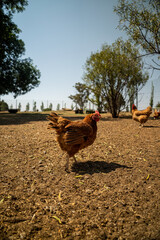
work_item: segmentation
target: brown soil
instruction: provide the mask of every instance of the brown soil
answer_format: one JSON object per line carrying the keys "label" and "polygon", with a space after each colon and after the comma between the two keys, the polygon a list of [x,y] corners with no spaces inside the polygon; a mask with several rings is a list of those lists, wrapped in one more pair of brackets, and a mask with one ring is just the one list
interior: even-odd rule
{"label": "brown soil", "polygon": [[55,139],[55,132],[47,129],[46,114],[17,114],[0,114],[0,130],[1,134],[0,157],[0,239],[4,240],[31,239],[41,240],[46,239],[58,240],[63,239],[72,240],[81,240],[85,239],[90,240],[110,239],[119,240],[156,240],[160,239],[160,127],[160,120],[154,120],[150,118],[143,128],[139,128],[139,125],[130,118],[124,118],[113,119],[104,114],[101,121],[98,124],[98,131],[97,138],[93,145],[83,150],[77,154],[78,165],[71,160],[70,165],[71,173],[66,173],[64,169],[65,161],[65,157]]}

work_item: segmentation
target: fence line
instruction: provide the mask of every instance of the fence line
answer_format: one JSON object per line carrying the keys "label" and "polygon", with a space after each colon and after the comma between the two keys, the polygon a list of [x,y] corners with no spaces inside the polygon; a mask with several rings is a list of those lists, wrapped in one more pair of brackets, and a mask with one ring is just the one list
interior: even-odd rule
{"label": "fence line", "polygon": [[[29,105],[29,111],[33,111],[34,103],[35,101],[36,103],[36,110],[41,111],[41,106],[43,102],[44,106],[44,109],[49,108],[51,103],[52,105],[52,110],[57,110],[58,106],[60,110],[61,109],[64,108],[71,109],[75,109],[76,107],[75,103],[71,102],[73,101],[65,100],[45,100],[23,99],[19,100],[18,98],[16,99],[2,99],[4,98],[0,99],[3,100],[7,103],[9,108],[19,108],[21,104],[21,111],[26,111],[26,107],[28,103]],[[86,105],[87,110],[88,109],[92,109],[95,110],[97,109],[96,105],[90,102],[89,101]]]}

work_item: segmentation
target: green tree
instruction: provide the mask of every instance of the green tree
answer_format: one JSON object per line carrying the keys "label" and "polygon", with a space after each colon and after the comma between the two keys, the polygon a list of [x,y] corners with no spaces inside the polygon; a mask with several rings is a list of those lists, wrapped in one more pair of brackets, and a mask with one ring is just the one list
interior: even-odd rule
{"label": "green tree", "polygon": [[112,117],[118,117],[121,107],[124,106],[127,99],[129,100],[128,90],[132,87],[135,91],[131,94],[134,95],[137,89],[141,89],[144,85],[148,79],[148,74],[142,72],[143,66],[140,59],[135,57],[139,54],[137,49],[128,41],[125,42],[119,39],[110,46],[105,44],[102,48],[102,50],[91,54],[90,58],[86,61],[84,77],[83,79],[87,87],[93,96],[90,100],[91,101],[98,106],[99,111],[105,106],[106,109],[112,113]]}
{"label": "green tree", "polygon": [[80,108],[83,109],[85,105],[85,103],[89,102],[88,101],[88,99],[89,91],[87,87],[86,89],[86,85],[79,82],[74,85],[76,86],[74,86],[78,93],[74,95],[70,95],[69,97],[77,106],[78,104]]}
{"label": "green tree", "polygon": [[20,111],[21,111],[22,106],[20,102],[18,105],[19,112]]}
{"label": "green tree", "polygon": [[16,11],[18,12],[22,12],[28,4],[28,0],[0,0],[0,20],[1,18],[0,25],[0,95],[8,94],[9,93],[13,93],[15,98],[16,96],[26,93],[35,87],[39,86],[40,71],[33,64],[31,58],[21,59],[22,55],[24,55],[25,51],[25,45],[23,41],[19,37],[20,30],[14,22],[12,21],[13,15]]}
{"label": "green tree", "polygon": [[26,105],[26,111],[29,111],[30,109],[30,104],[28,102]]}
{"label": "green tree", "polygon": [[160,61],[159,63],[160,57],[160,1],[158,0],[151,1],[139,0],[134,0],[130,1],[126,0],[119,0],[118,4],[114,9],[120,18],[119,25],[120,29],[125,31],[129,36],[131,41],[132,41],[141,47],[144,52],[145,53],[140,56],[145,56],[150,55],[155,57],[153,60],[151,67],[154,69],[160,70]]}
{"label": "green tree", "polygon": [[156,107],[160,108],[160,103],[159,101],[156,105]]}
{"label": "green tree", "polygon": [[33,112],[36,112],[37,110],[36,101],[34,101],[33,104]]}
{"label": "green tree", "polygon": [[49,108],[52,112],[53,105],[51,102],[49,105]]}
{"label": "green tree", "polygon": [[153,107],[154,93],[154,87],[153,82],[152,80],[151,91],[150,104],[151,107]]}
{"label": "green tree", "polygon": [[71,105],[71,110],[73,110],[74,109],[73,102]]}
{"label": "green tree", "polygon": [[60,110],[60,104],[58,102],[56,110]]}
{"label": "green tree", "polygon": [[3,100],[1,101],[0,102],[0,111],[7,111],[8,109],[8,104]]}
{"label": "green tree", "polygon": [[45,110],[44,109],[44,103],[42,101],[41,105],[40,109],[41,107],[41,111]]}

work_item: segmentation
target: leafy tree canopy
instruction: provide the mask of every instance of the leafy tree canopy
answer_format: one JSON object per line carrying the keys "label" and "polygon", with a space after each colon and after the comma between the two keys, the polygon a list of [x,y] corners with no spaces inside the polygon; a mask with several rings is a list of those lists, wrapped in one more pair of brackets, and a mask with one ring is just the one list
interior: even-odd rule
{"label": "leafy tree canopy", "polygon": [[89,91],[86,87],[86,85],[79,82],[74,85],[76,86],[74,86],[78,93],[75,95],[70,95],[69,98],[73,100],[73,101],[77,106],[78,104],[80,108],[83,109],[86,102],[87,104],[88,100]]}
{"label": "leafy tree canopy", "polygon": [[11,13],[14,13],[15,11],[20,12],[22,12],[28,4],[28,0],[1,0],[1,8],[2,8]]}
{"label": "leafy tree canopy", "polygon": [[14,11],[20,12],[24,10],[28,3],[28,0],[0,0],[0,20],[1,18],[0,25],[0,95],[8,94],[9,93],[13,93],[15,98],[16,96],[26,93],[35,87],[39,85],[40,72],[33,64],[32,60],[29,58],[21,60],[22,55],[25,53],[25,45],[23,41],[19,37],[20,30],[17,26],[12,20]]}
{"label": "leafy tree canopy", "polygon": [[142,48],[145,52],[142,56],[151,55],[155,57],[152,60],[152,64],[149,65],[154,69],[160,70],[160,61],[159,63],[160,57],[160,1],[158,0],[153,0],[155,1],[149,0],[119,0],[119,1],[118,5],[114,9],[120,18],[119,24],[119,28],[125,31],[129,35],[130,39],[131,40]]}
{"label": "leafy tree canopy", "polygon": [[128,96],[129,99],[129,91],[131,88],[134,89],[133,94],[145,84],[148,79],[148,74],[142,72],[143,66],[140,59],[136,57],[139,56],[138,50],[128,41],[124,42],[122,39],[118,39],[117,41],[110,46],[108,45],[103,45],[102,50],[91,54],[90,58],[87,59],[85,67],[85,71],[83,79],[87,87],[92,94],[92,98],[89,99],[97,105],[100,112],[102,108],[105,107],[111,112],[113,117],[117,117],[122,106],[124,106]]}

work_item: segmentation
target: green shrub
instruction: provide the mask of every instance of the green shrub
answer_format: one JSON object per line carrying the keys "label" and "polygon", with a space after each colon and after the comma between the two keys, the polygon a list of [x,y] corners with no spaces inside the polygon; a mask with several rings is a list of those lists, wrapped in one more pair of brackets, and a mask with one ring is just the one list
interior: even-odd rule
{"label": "green shrub", "polygon": [[0,111],[7,111],[8,109],[8,104],[6,102],[5,103],[3,99],[1,102],[0,100]]}
{"label": "green shrub", "polygon": [[47,108],[43,109],[43,111],[52,111],[52,109],[50,108]]}

